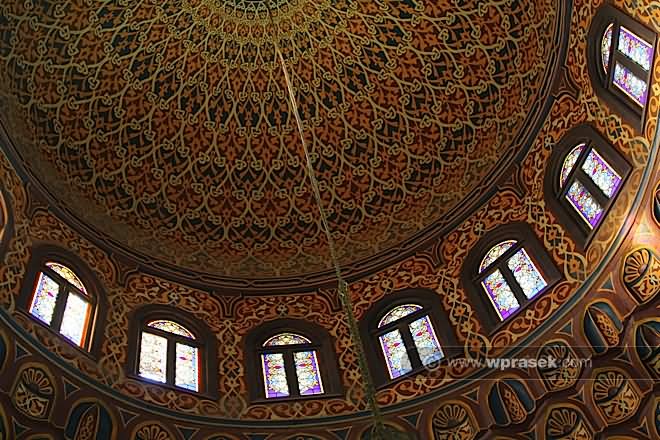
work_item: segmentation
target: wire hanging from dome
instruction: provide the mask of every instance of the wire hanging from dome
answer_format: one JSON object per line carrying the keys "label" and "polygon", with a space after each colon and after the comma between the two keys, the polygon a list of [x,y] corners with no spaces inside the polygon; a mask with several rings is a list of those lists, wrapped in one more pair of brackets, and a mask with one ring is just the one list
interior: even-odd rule
{"label": "wire hanging from dome", "polygon": [[[366,356],[362,348],[362,342],[348,289],[348,285],[343,279],[339,262],[337,256],[334,241],[330,231],[327,214],[322,202],[319,186],[304,135],[304,130],[301,117],[298,108],[293,87],[286,64],[278,42],[279,31],[275,32],[273,39],[275,54],[279,61],[284,75],[289,98],[288,102],[295,119],[302,145],[308,175],[315,200],[317,204],[323,229],[327,239],[330,255],[338,283],[338,291],[343,310],[347,318],[353,346],[358,354],[358,361],[360,373],[362,377],[368,404],[374,419],[374,424],[371,431],[373,439],[394,440],[398,438],[405,439],[409,438],[405,433],[393,432],[390,428],[385,426],[380,408],[377,402],[375,387],[367,363]],[[271,25],[275,28],[275,22],[271,13],[270,2],[267,11]]]}

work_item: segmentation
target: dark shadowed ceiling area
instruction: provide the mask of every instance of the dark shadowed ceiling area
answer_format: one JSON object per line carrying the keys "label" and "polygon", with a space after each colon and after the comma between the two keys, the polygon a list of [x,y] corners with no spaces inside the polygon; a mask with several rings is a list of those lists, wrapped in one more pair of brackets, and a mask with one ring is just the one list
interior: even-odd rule
{"label": "dark shadowed ceiling area", "polygon": [[289,109],[283,72],[275,57],[274,40],[278,41],[291,74],[311,156],[342,264],[375,257],[460,213],[520,149],[519,136],[547,78],[558,24],[555,0],[512,2],[389,0],[276,0],[269,2],[243,0],[131,1],[89,2],[78,0],[34,3],[9,1],[0,17],[0,87],[3,125],[29,172],[57,198],[60,206],[100,236],[134,253],[186,270],[243,278],[269,278],[326,271],[331,265],[294,118]]}

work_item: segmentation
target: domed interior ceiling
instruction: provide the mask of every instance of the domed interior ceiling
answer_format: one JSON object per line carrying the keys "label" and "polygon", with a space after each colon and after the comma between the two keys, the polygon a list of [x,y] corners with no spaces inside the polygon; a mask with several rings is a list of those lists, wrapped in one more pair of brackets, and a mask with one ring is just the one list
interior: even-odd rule
{"label": "domed interior ceiling", "polygon": [[235,277],[271,277],[318,272],[330,268],[326,239],[321,228],[293,115],[289,111],[283,73],[276,59],[273,41],[278,40],[292,77],[312,159],[342,264],[370,257],[411,238],[455,212],[519,149],[517,138],[547,76],[557,22],[554,0],[519,2],[289,0],[261,1],[235,0],[139,1],[59,1],[34,3],[10,0],[0,21],[0,89],[9,112],[1,118],[31,171],[78,219],[131,251],[181,268]]}

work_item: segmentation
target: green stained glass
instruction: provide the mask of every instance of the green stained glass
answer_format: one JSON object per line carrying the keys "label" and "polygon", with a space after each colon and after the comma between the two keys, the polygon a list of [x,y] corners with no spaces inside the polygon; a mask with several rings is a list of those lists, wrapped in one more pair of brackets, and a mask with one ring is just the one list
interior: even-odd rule
{"label": "green stained glass", "polygon": [[194,335],[184,327],[177,323],[172,321],[166,320],[156,320],[148,323],[147,326],[153,328],[154,328],[173,334],[185,337],[191,339],[195,339]]}
{"label": "green stained glass", "polygon": [[379,328],[386,325],[399,320],[413,313],[422,309],[421,305],[411,304],[405,304],[396,307],[389,311],[381,320],[378,325]]}

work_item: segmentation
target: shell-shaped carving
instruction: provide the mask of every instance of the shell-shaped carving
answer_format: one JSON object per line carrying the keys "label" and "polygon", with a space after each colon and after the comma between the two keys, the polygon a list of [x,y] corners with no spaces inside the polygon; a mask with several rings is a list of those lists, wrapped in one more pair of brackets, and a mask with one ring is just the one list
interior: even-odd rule
{"label": "shell-shaped carving", "polygon": [[29,417],[36,419],[43,420],[47,419],[50,412],[55,393],[53,384],[49,375],[44,368],[37,366],[28,366],[20,372],[14,384],[12,394],[12,401],[17,410]]}
{"label": "shell-shaped carving", "polygon": [[573,350],[563,341],[551,341],[544,345],[540,351],[537,359],[538,371],[546,387],[550,391],[556,391],[565,389],[575,384],[580,375],[582,370],[582,366]]}
{"label": "shell-shaped carving", "polygon": [[51,396],[54,392],[54,387],[49,377],[45,371],[39,368],[26,368],[21,375],[21,381],[29,388],[36,393],[42,396]]}
{"label": "shell-shaped carving", "polygon": [[474,417],[470,409],[464,404],[457,402],[452,402],[443,405],[437,409],[433,416],[432,421],[433,438],[436,440],[448,440],[453,439],[470,440],[476,437],[478,430]]}
{"label": "shell-shaped carving", "polygon": [[133,437],[134,440],[174,440],[174,437],[163,427],[159,424],[155,422],[151,422],[138,427],[136,430]]}
{"label": "shell-shaped carving", "polygon": [[594,438],[593,432],[589,426],[585,421],[583,416],[577,409],[570,407],[558,407],[552,409],[548,414],[545,425],[546,440],[585,440]]}
{"label": "shell-shaped carving", "polygon": [[521,423],[534,408],[534,401],[525,385],[521,381],[514,379],[509,378],[499,380],[494,384],[489,393],[489,406],[496,424],[503,426]]}
{"label": "shell-shaped carving", "polygon": [[637,327],[635,338],[635,349],[640,359],[648,370],[657,378],[660,378],[660,321],[653,320],[644,322]]}
{"label": "shell-shaped carving", "polygon": [[660,261],[652,250],[646,248],[642,248],[634,251],[625,258],[623,266],[623,279],[625,287],[641,302],[646,302],[653,298],[660,290]]}
{"label": "shell-shaped carving", "polygon": [[598,302],[589,306],[584,316],[583,325],[585,335],[595,352],[599,354],[603,353],[612,347],[618,345],[620,339],[619,334],[624,328],[618,315],[610,305],[604,302]]}
{"label": "shell-shaped carving", "polygon": [[641,396],[629,379],[622,371],[611,369],[595,373],[592,390],[592,395],[597,407],[609,424],[615,424],[624,421],[636,413],[641,402]]}

